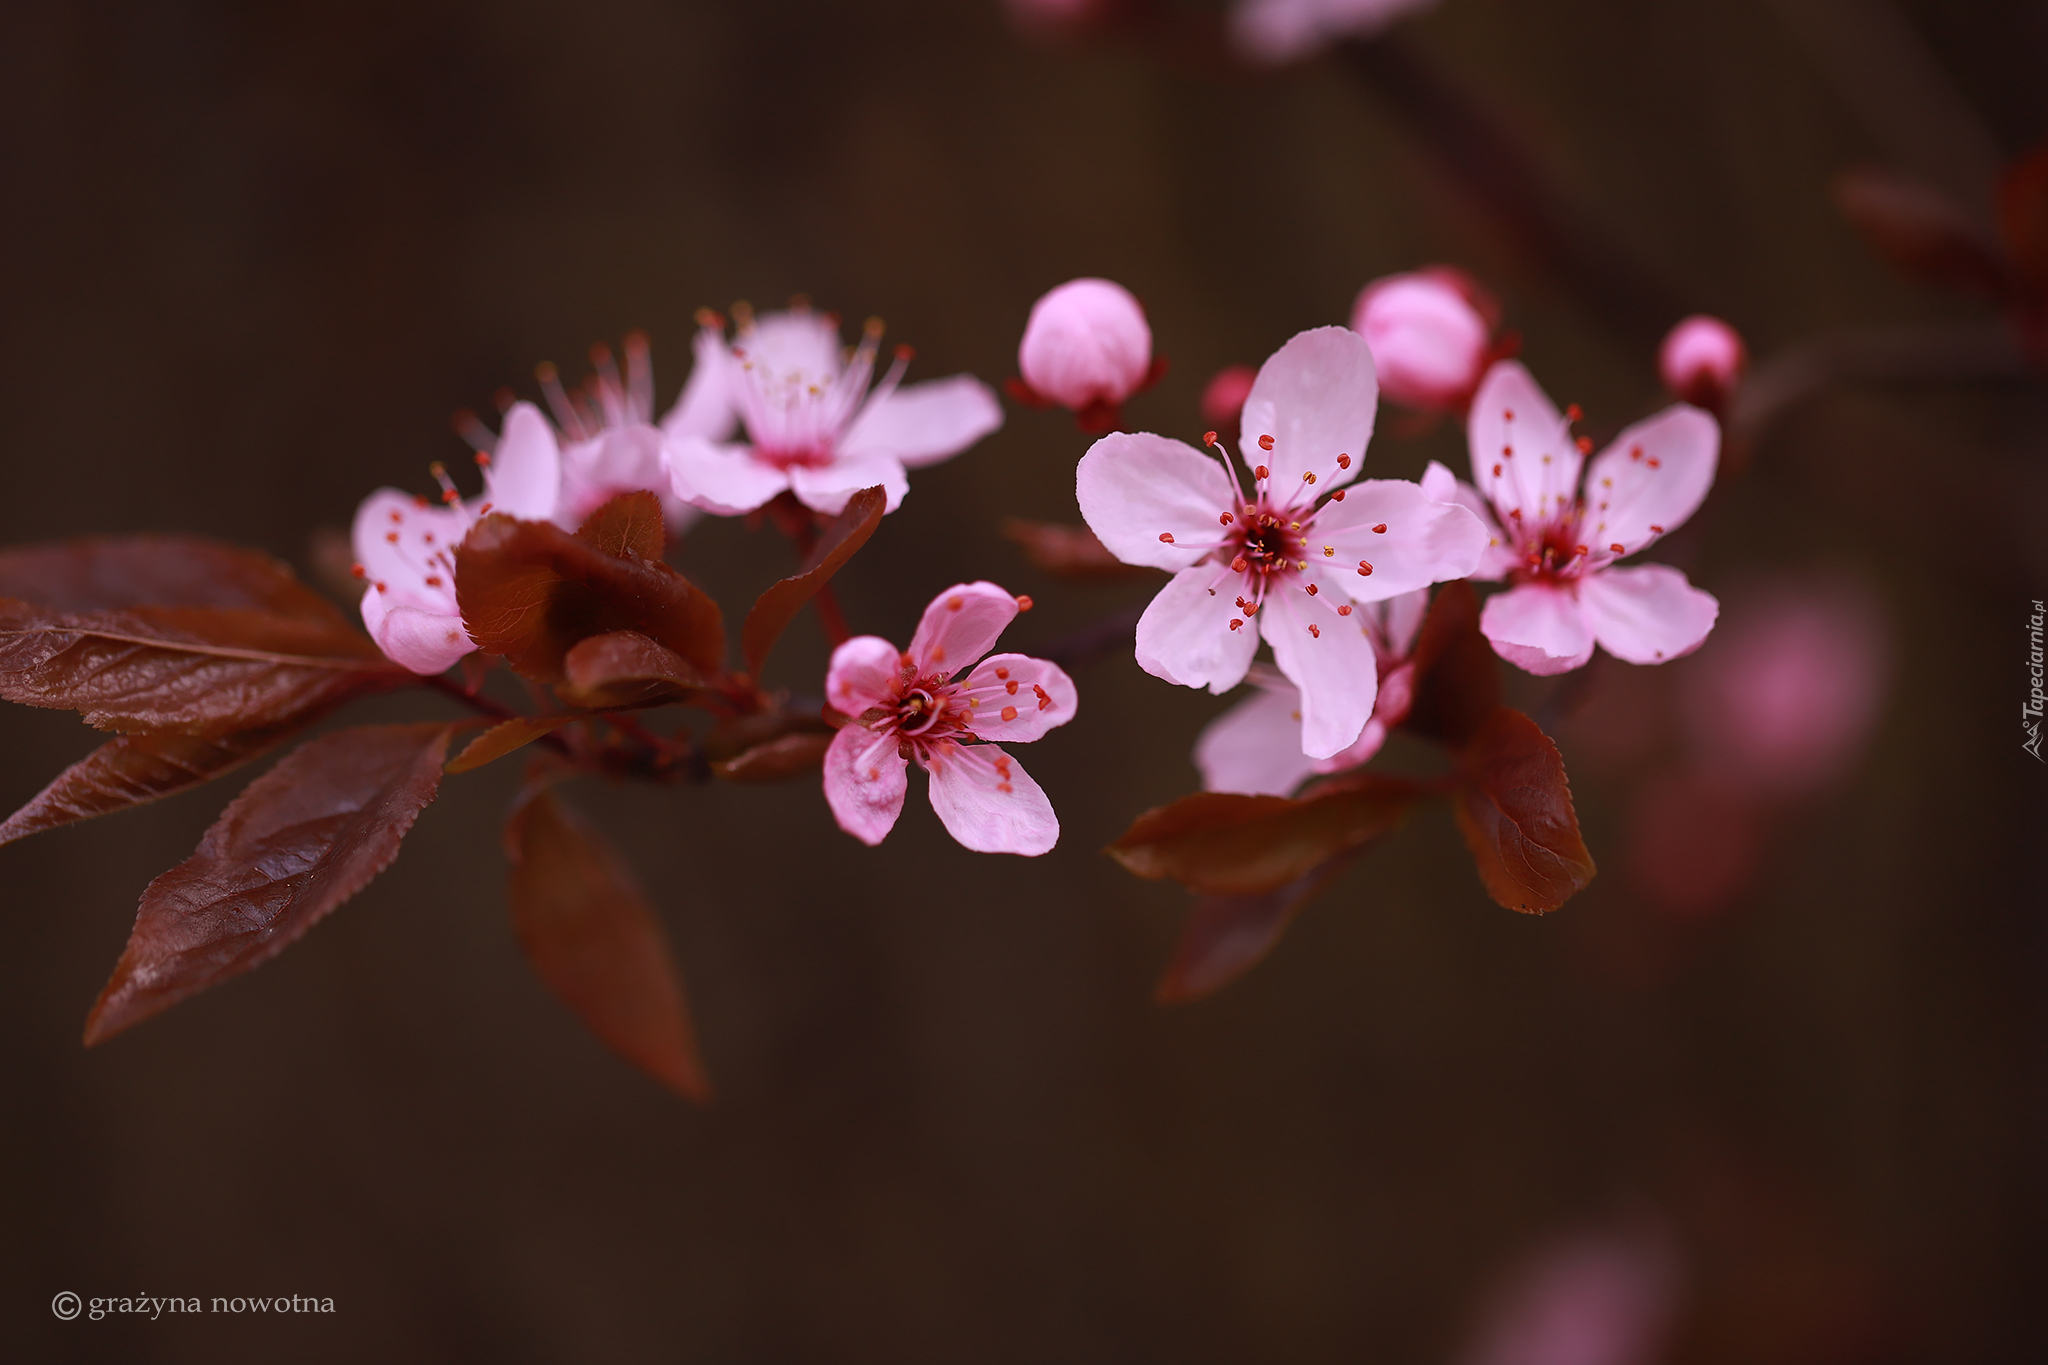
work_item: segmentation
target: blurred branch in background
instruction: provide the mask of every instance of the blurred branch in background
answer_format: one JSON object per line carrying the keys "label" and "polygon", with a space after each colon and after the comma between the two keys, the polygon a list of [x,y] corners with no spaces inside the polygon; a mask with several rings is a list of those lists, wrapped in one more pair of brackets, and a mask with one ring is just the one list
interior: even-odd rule
{"label": "blurred branch in background", "polygon": [[1756,366],[1741,387],[1730,419],[1736,440],[1755,441],[1789,411],[1823,389],[1834,385],[1876,382],[1929,382],[2026,379],[2033,373],[2011,326],[2001,319],[1950,323],[1904,324],[1822,336],[1796,346]]}

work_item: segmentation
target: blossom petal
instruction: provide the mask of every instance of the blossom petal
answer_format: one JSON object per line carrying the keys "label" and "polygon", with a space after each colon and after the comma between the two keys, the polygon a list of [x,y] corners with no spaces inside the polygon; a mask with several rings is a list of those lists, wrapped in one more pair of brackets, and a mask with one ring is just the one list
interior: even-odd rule
{"label": "blossom petal", "polygon": [[1368,480],[1348,490],[1345,501],[1328,503],[1317,514],[1308,534],[1311,557],[1320,549],[1332,550],[1325,563],[1337,584],[1356,602],[1376,601],[1472,574],[1487,548],[1488,531],[1466,506],[1431,500],[1418,484],[1399,480]]}
{"label": "blossom petal", "polygon": [[1609,568],[1588,576],[1580,585],[1580,598],[1594,637],[1611,655],[1634,664],[1660,663],[1691,653],[1703,643],[1718,617],[1719,605],[1714,597],[1691,586],[1683,573],[1669,566],[1652,564],[1626,568]]}
{"label": "blossom petal", "polygon": [[[1346,484],[1358,475],[1374,426],[1379,390],[1374,360],[1366,340],[1346,326],[1328,326],[1298,333],[1263,364],[1241,411],[1241,429],[1246,462],[1272,468],[1276,497],[1285,505]],[[1270,452],[1261,445],[1265,436],[1274,438]],[[1339,455],[1349,456],[1347,467],[1339,468]],[[1317,482],[1309,484],[1302,475],[1313,474]]]}
{"label": "blossom petal", "polygon": [[1301,690],[1303,720],[1300,741],[1303,752],[1313,759],[1326,759],[1354,744],[1372,715],[1377,693],[1377,667],[1372,645],[1357,612],[1341,617],[1322,595],[1313,598],[1296,588],[1268,596],[1259,616],[1262,634],[1273,649],[1278,668]]}
{"label": "blossom petal", "polygon": [[1419,483],[1425,495],[1433,501],[1444,502],[1459,502],[1459,483],[1452,471],[1440,462],[1433,459],[1427,465]]}
{"label": "blossom petal", "polygon": [[724,441],[732,431],[738,418],[730,397],[726,371],[731,361],[721,328],[701,327],[693,341],[693,370],[674,406],[661,420],[661,431],[671,440],[695,437],[714,442]]}
{"label": "blossom petal", "polygon": [[852,457],[874,454],[891,457],[907,468],[924,467],[952,457],[1001,427],[1005,416],[994,391],[971,375],[965,374],[899,387],[870,399],[843,435],[837,447],[841,456]]}
{"label": "blossom petal", "polygon": [[1594,460],[1588,472],[1583,536],[1600,548],[1625,547],[1611,552],[1630,555],[1683,523],[1701,504],[1714,481],[1720,441],[1719,423],[1705,411],[1679,403],[1627,429]]}
{"label": "blossom petal", "polygon": [[[1093,443],[1076,469],[1076,498],[1085,521],[1114,556],[1127,563],[1176,571],[1189,567],[1222,538],[1221,514],[1236,511],[1238,494],[1223,464],[1183,443],[1149,433],[1115,433]],[[1161,541],[1161,534],[1172,535],[1173,541]]]}
{"label": "blossom petal", "polygon": [[1210,563],[1183,569],[1158,593],[1142,615],[1135,632],[1135,659],[1146,672],[1178,685],[1207,688],[1218,695],[1242,682],[1258,643],[1249,621],[1233,630],[1229,622],[1244,619],[1233,601],[1242,594],[1242,580]]}
{"label": "blossom petal", "polygon": [[1546,520],[1575,499],[1583,458],[1562,417],[1526,369],[1516,361],[1502,361],[1491,367],[1474,397],[1468,417],[1468,437],[1475,484],[1504,522],[1517,510],[1529,525]]}
{"label": "blossom petal", "polygon": [[1057,842],[1060,827],[1051,803],[1039,785],[1002,748],[989,744],[969,746],[947,743],[934,747],[927,766],[930,773],[929,796],[933,809],[952,836],[971,851],[1036,856],[1049,851]]}
{"label": "blossom petal", "polygon": [[1382,748],[1388,733],[1388,727],[1376,713],[1367,723],[1354,743],[1336,754],[1324,759],[1313,761],[1312,772],[1319,774],[1328,774],[1346,771],[1365,764]]}
{"label": "blossom petal", "polygon": [[856,724],[843,727],[829,744],[823,763],[823,790],[839,828],[871,846],[881,843],[899,818],[907,791],[907,761],[899,754],[893,736],[876,734]]}
{"label": "blossom petal", "polygon": [[486,497],[493,511],[528,520],[550,520],[554,515],[561,488],[561,458],[552,426],[533,404],[520,401],[507,410],[500,435],[485,473]]}
{"label": "blossom petal", "polygon": [[452,551],[467,533],[468,517],[460,510],[420,504],[421,500],[399,490],[387,488],[372,493],[359,507],[352,526],[352,550],[369,584],[384,584],[390,605],[404,604],[443,614],[456,613]]}
{"label": "blossom petal", "polygon": [[1383,660],[1404,660],[1410,656],[1415,638],[1427,613],[1430,595],[1426,587],[1360,608],[1367,614],[1366,624],[1375,641],[1376,651]]}
{"label": "blossom petal", "polygon": [[838,515],[854,493],[868,487],[882,486],[886,499],[885,511],[895,512],[908,490],[908,479],[903,464],[891,456],[879,454],[856,456],[842,454],[823,466],[796,466],[790,469],[788,479],[799,500],[812,509],[830,515]]}
{"label": "blossom petal", "polygon": [[1031,742],[1075,717],[1078,692],[1070,677],[1052,662],[1014,653],[991,656],[978,665],[965,681],[966,695],[978,703],[970,728],[982,740],[1014,743]]}
{"label": "blossom petal", "polygon": [[674,493],[688,504],[722,515],[740,515],[755,510],[789,487],[789,474],[751,456],[751,448],[744,445],[719,446],[700,438],[687,437],[666,443],[664,449]]}
{"label": "blossom petal", "polygon": [[1302,753],[1302,715],[1300,690],[1283,678],[1258,682],[1252,694],[1210,723],[1198,737],[1193,756],[1206,790],[1287,796],[1315,770],[1316,762]]}
{"label": "blossom petal", "polygon": [[1019,612],[1017,598],[998,585],[984,581],[954,585],[936,596],[923,615],[908,651],[918,669],[949,676],[964,670],[988,653],[1001,633]]}
{"label": "blossom petal", "polygon": [[425,676],[437,675],[476,649],[457,614],[437,612],[391,601],[389,594],[372,587],[365,593],[361,608],[365,628],[385,656],[413,672]]}
{"label": "blossom petal", "polygon": [[1593,631],[1581,603],[1570,589],[1538,584],[1524,584],[1490,597],[1481,612],[1480,627],[1500,657],[1535,675],[1552,675],[1581,667],[1590,659],[1594,645]]}
{"label": "blossom petal", "polygon": [[571,444],[562,450],[562,492],[553,518],[566,529],[574,530],[592,511],[622,493],[639,490],[669,494],[669,480],[662,452],[663,434],[650,424],[638,423],[606,430],[591,440]]}
{"label": "blossom petal", "polygon": [[826,683],[826,696],[831,705],[844,714],[856,716],[872,707],[895,701],[895,686],[901,672],[901,655],[893,644],[877,636],[858,636],[840,644],[831,656]]}

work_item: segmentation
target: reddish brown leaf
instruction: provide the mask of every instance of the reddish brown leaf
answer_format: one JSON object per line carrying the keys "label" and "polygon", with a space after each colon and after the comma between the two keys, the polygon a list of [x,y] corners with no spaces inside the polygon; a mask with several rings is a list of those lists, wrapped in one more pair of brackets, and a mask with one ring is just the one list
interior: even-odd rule
{"label": "reddish brown leaf", "polygon": [[1505,908],[1540,914],[1557,908],[1589,883],[1596,869],[1581,836],[1562,759],[1554,744],[1527,715],[1503,706],[1483,726],[1466,754],[1464,774],[1454,805],[1457,821],[1489,894]]}
{"label": "reddish brown leaf", "polygon": [[259,731],[246,731],[213,738],[179,734],[125,735],[109,741],[59,775],[45,789],[0,826],[0,845],[55,827],[147,803],[207,782],[270,750],[302,727],[298,723]]}
{"label": "reddish brown leaf", "polygon": [[350,697],[412,680],[335,614],[325,620],[252,609],[148,606],[67,613],[0,598],[0,697],[36,706],[77,710],[95,727],[133,733],[171,730],[214,737],[287,723],[329,709]]}
{"label": "reddish brown leaf", "polygon": [[1937,189],[1894,172],[1865,167],[1839,176],[1833,186],[1836,206],[1876,250],[1900,271],[1923,282],[1992,298],[2004,297],[2010,289],[2009,271],[1998,250],[1968,213]]}
{"label": "reddish brown leaf", "polygon": [[619,556],[633,555],[650,560],[660,560],[665,549],[666,537],[663,515],[659,500],[653,493],[642,490],[621,494],[596,509],[579,526],[575,537],[608,555]]}
{"label": "reddish brown leaf", "polygon": [[713,762],[711,771],[725,780],[739,782],[760,782],[780,780],[803,773],[817,771],[832,740],[830,732],[805,731],[786,734],[745,750],[729,759]]}
{"label": "reddish brown leaf", "polygon": [[144,892],[129,943],[86,1022],[85,1042],[93,1045],[209,986],[233,977],[277,955],[389,865],[421,809],[435,797],[451,731],[444,725],[358,727],[314,739],[251,784],[206,832],[192,858],[160,876]]}
{"label": "reddish brown leaf", "polygon": [[1115,558],[1087,526],[1006,518],[1000,526],[1001,533],[1022,548],[1028,560],[1041,569],[1064,578],[1082,580],[1106,580],[1158,574],[1156,570],[1130,565]]}
{"label": "reddish brown leaf", "polygon": [[1297,799],[1216,792],[1198,793],[1141,815],[1109,851],[1134,874],[1150,879],[1170,878],[1201,894],[1225,896],[1260,895],[1286,886],[1342,851],[1359,846],[1397,826],[1424,790],[1403,779],[1362,772]]}
{"label": "reddish brown leaf", "polygon": [[677,653],[634,631],[619,631],[583,639],[565,654],[563,665],[568,680],[556,690],[569,704],[586,709],[632,706],[679,698],[705,682],[695,669]]}
{"label": "reddish brown leaf", "polygon": [[799,573],[775,583],[758,598],[742,626],[742,649],[749,671],[758,679],[767,654],[792,619],[866,542],[879,525],[887,505],[884,490],[878,486],[855,492],[839,515],[825,529]]}
{"label": "reddish brown leaf", "polygon": [[1416,672],[1414,700],[1404,728],[1455,747],[1466,744],[1501,703],[1501,685],[1494,651],[1479,630],[1479,603],[1470,581],[1460,580],[1443,585],[1434,596],[1416,639],[1413,657]]}
{"label": "reddish brown leaf", "polygon": [[466,627],[483,650],[504,655],[515,670],[537,682],[566,682],[565,655],[580,640],[617,631],[637,631],[682,657],[699,676],[712,677],[721,671],[725,649],[721,616],[716,603],[665,564],[636,555],[609,555],[550,524],[495,515],[483,518],[457,550],[457,593]]}
{"label": "reddish brown leaf", "polygon": [[699,1103],[708,1103],[712,1092],[699,1055],[680,978],[656,916],[618,855],[583,821],[561,806],[544,786],[537,786],[515,811],[507,828],[506,847],[513,866],[509,885],[515,932],[528,958],[547,985],[609,1047],[662,1084]]}
{"label": "reddish brown leaf", "polygon": [[2004,244],[2025,284],[2038,297],[2048,293],[2048,145],[2043,145],[2022,157],[2001,177],[1999,217]]}
{"label": "reddish brown leaf", "polygon": [[59,612],[85,612],[143,606],[247,608],[350,630],[347,618],[327,600],[298,580],[287,566],[258,551],[185,535],[141,535],[120,537],[94,537],[0,550],[0,597],[15,598]]}
{"label": "reddish brown leaf", "polygon": [[550,716],[520,716],[498,723],[473,740],[447,764],[445,772],[454,775],[474,770],[510,753],[581,717],[573,714],[558,714]]}
{"label": "reddish brown leaf", "polygon": [[1237,979],[1268,954],[1297,912],[1362,851],[1363,845],[1333,857],[1282,887],[1260,895],[1199,897],[1154,994],[1159,1003],[1186,1003],[1202,998]]}

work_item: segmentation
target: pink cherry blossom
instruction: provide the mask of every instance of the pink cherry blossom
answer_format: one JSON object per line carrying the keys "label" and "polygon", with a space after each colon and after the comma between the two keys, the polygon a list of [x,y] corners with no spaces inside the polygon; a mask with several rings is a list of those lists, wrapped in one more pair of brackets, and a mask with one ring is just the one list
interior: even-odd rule
{"label": "pink cherry blossom", "polygon": [[1026,395],[1073,409],[1085,430],[1110,431],[1120,422],[1120,405],[1155,379],[1151,330],[1138,300],[1122,286],[1106,279],[1082,278],[1063,283],[1040,298],[1032,308],[1019,349],[1019,367]]}
{"label": "pink cherry blossom", "polygon": [[1486,601],[1480,624],[1499,656],[1534,674],[1547,675],[1576,669],[1590,660],[1595,643],[1630,664],[1657,664],[1697,650],[1712,628],[1719,609],[1715,598],[1690,586],[1682,572],[1659,564],[1620,568],[1615,561],[1639,552],[1684,522],[1701,503],[1713,481],[1719,449],[1719,424],[1702,409],[1677,404],[1625,430],[1585,470],[1585,490],[1579,486],[1586,450],[1522,365],[1503,361],[1490,369],[1470,409],[1468,433],[1476,487],[1460,485],[1460,498],[1485,520],[1490,542],[1474,577],[1509,580],[1511,587]]}
{"label": "pink cherry blossom", "polygon": [[1371,346],[1384,396],[1403,405],[1423,410],[1462,410],[1486,371],[1492,349],[1491,324],[1475,300],[1476,286],[1460,272],[1440,267],[1384,277],[1364,287],[1353,308],[1351,325]]}
{"label": "pink cherry blossom", "polygon": [[1199,736],[1193,756],[1207,790],[1286,795],[1311,775],[1340,772],[1366,763],[1379,751],[1389,732],[1405,720],[1413,702],[1412,644],[1428,607],[1429,589],[1423,588],[1381,602],[1361,605],[1357,611],[1375,650],[1378,677],[1373,713],[1355,744],[1326,759],[1310,759],[1303,751],[1301,691],[1276,671],[1255,664],[1248,677],[1255,694],[1214,720]]}
{"label": "pink cherry blossom", "polygon": [[855,718],[835,735],[824,761],[824,792],[840,828],[871,845],[879,844],[894,826],[905,801],[908,763],[913,759],[929,774],[929,800],[948,832],[969,850],[1035,856],[1051,850],[1059,835],[1058,820],[1045,793],[999,744],[1031,742],[1074,717],[1078,694],[1068,674],[1050,662],[1018,654],[985,655],[1024,603],[993,583],[975,582],[951,586],[932,600],[906,652],[876,636],[854,637],[834,650],[825,687],[830,705]]}
{"label": "pink cherry blossom", "polygon": [[837,320],[801,307],[756,317],[740,311],[731,344],[714,331],[715,345],[699,347],[699,368],[718,365],[716,400],[740,418],[747,439],[725,444],[699,430],[673,430],[664,448],[674,491],[683,501],[724,516],[752,512],[787,490],[814,511],[836,515],[855,491],[880,484],[892,512],[908,490],[907,469],[938,463],[965,449],[1002,425],[1002,410],[992,390],[967,374],[907,386],[899,384],[911,353],[899,347],[893,367],[869,391],[882,327],[872,320],[849,358],[842,353]]}
{"label": "pink cherry blossom", "polygon": [[1715,412],[1724,412],[1747,364],[1747,351],[1740,335],[1726,322],[1708,315],[1693,315],[1681,321],[1666,335],[1659,352],[1659,374],[1667,390],[1677,398]]}
{"label": "pink cherry blossom", "polygon": [[468,504],[461,500],[444,472],[435,467],[444,488],[444,507],[392,488],[379,489],[360,505],[353,524],[352,541],[358,572],[368,583],[360,608],[366,629],[387,657],[418,674],[436,675],[475,648],[462,624],[455,591],[454,550],[479,515],[497,511],[527,520],[550,520],[556,513],[561,487],[560,457],[551,428],[535,406],[516,402],[507,412],[493,455],[484,463],[485,493]]}
{"label": "pink cherry blossom", "polygon": [[1356,742],[1373,713],[1377,682],[1374,645],[1356,608],[1471,572],[1485,548],[1485,528],[1464,507],[1434,500],[1416,483],[1381,479],[1355,484],[1378,402],[1373,360],[1364,338],[1344,327],[1325,327],[1298,334],[1263,365],[1242,410],[1249,485],[1219,446],[1220,462],[1183,443],[1148,433],[1110,435],[1096,442],[1078,465],[1075,489],[1083,516],[1105,546],[1121,560],[1175,573],[1136,626],[1136,658],[1148,672],[1177,684],[1225,692],[1244,680],[1262,634],[1280,671],[1302,691],[1302,747],[1309,758],[1329,758]]}
{"label": "pink cherry blossom", "polygon": [[1347,36],[1367,36],[1379,32],[1406,15],[1431,8],[1438,0],[1238,0],[1229,18],[1232,42],[1245,56],[1263,63],[1280,64],[1306,57],[1332,41]]}

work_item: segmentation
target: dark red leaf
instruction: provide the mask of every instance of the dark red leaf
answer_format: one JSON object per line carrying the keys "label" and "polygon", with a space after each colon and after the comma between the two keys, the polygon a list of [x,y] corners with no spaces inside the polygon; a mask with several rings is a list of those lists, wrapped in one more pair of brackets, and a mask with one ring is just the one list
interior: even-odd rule
{"label": "dark red leaf", "polygon": [[179,734],[125,735],[111,740],[66,770],[0,827],[0,845],[62,825],[145,804],[219,777],[276,746],[302,727],[298,723],[257,731],[245,731],[214,738]]}
{"label": "dark red leaf", "polygon": [[262,552],[186,535],[141,535],[120,537],[94,537],[0,550],[0,597],[14,598],[57,611],[86,612],[142,606],[245,608],[350,629],[347,618],[327,600],[298,580],[289,568]]}
{"label": "dark red leaf", "polygon": [[1836,206],[1868,242],[1896,268],[1919,281],[1995,299],[2004,297],[2011,288],[2010,272],[1999,251],[1966,210],[1937,189],[1898,173],[1876,168],[1865,168],[1843,173],[1833,185]]}
{"label": "dark red leaf", "polygon": [[537,785],[511,816],[506,835],[514,929],[525,954],[548,986],[607,1046],[664,1085],[699,1104],[711,1100],[711,1088],[699,1055],[682,984],[658,921],[620,857],[588,825],[560,805],[545,787]]}
{"label": "dark red leaf", "polygon": [[125,732],[176,731],[210,737],[280,725],[328,710],[350,697],[413,680],[324,604],[330,620],[241,608],[143,606],[112,610],[65,612],[0,598],[0,697],[36,706],[76,710],[93,726]]}
{"label": "dark red leaf", "polygon": [[1501,682],[1493,650],[1479,629],[1479,603],[1470,581],[1460,580],[1443,585],[1434,597],[1416,639],[1413,657],[1415,670],[1414,701],[1404,725],[1409,730],[1454,747],[1466,745],[1501,703]]}
{"label": "dark red leaf", "polygon": [[730,758],[713,762],[711,771],[725,780],[739,782],[760,782],[780,780],[803,773],[817,771],[832,740],[830,732],[803,731],[784,735],[749,748]]}
{"label": "dark red leaf", "polygon": [[2048,294],[2048,145],[2039,146],[2015,162],[2000,180],[1999,221],[2004,243],[2022,279],[2037,298]]}
{"label": "dark red leaf", "polygon": [[1158,1003],[1183,1003],[1197,1000],[1236,980],[1266,956],[1303,905],[1326,886],[1365,846],[1360,846],[1335,855],[1286,885],[1260,895],[1199,897],[1154,994]]}
{"label": "dark red leaf", "polygon": [[1080,580],[1108,580],[1158,574],[1158,571],[1118,561],[1087,526],[1006,518],[1000,526],[1001,533],[1022,548],[1028,560],[1041,569],[1064,578]]}
{"label": "dark red leaf", "polygon": [[702,677],[720,673],[725,648],[721,615],[716,603],[664,563],[633,554],[609,555],[552,525],[492,515],[475,525],[457,551],[457,593],[470,636],[487,652],[504,655],[515,670],[537,682],[566,682],[565,654],[581,640],[617,631],[637,631],[682,657]]}
{"label": "dark red leaf", "polygon": [[143,895],[129,943],[87,1020],[84,1040],[89,1046],[275,956],[389,865],[418,814],[436,795],[451,731],[444,725],[357,727],[314,739],[252,783],[207,831],[192,857],[154,880]]}
{"label": "dark red leaf", "polygon": [[1303,876],[1340,852],[1356,847],[1398,826],[1424,789],[1404,779],[1361,772],[1297,799],[1204,791],[1142,814],[1109,851],[1133,873],[1149,879],[1172,878],[1197,893],[1224,896],[1258,895],[1274,891]]}
{"label": "dark red leaf", "polygon": [[865,543],[879,525],[887,505],[884,490],[879,486],[856,491],[838,516],[825,528],[799,573],[775,583],[757,599],[742,627],[742,649],[749,671],[758,679],[767,654],[792,619]]}
{"label": "dark red leaf", "polygon": [[583,639],[565,654],[563,665],[568,680],[556,689],[568,704],[586,709],[643,705],[680,698],[705,681],[694,668],[675,652],[634,631],[619,631]]}
{"label": "dark red leaf", "polygon": [[445,771],[452,775],[471,771],[517,750],[581,717],[570,713],[548,716],[520,716],[502,722],[492,727],[472,741],[447,764]]}
{"label": "dark red leaf", "polygon": [[1557,908],[1591,881],[1596,869],[1581,836],[1562,759],[1554,744],[1527,715],[1503,706],[1482,727],[1465,756],[1464,774],[1454,805],[1457,821],[1489,894],[1505,908],[1540,914]]}
{"label": "dark red leaf", "polygon": [[578,528],[575,537],[608,555],[617,556],[633,555],[650,560],[660,560],[665,549],[666,533],[660,500],[652,493],[643,490],[624,493],[610,500],[591,513]]}

